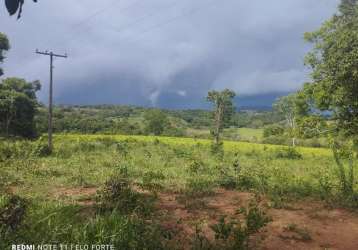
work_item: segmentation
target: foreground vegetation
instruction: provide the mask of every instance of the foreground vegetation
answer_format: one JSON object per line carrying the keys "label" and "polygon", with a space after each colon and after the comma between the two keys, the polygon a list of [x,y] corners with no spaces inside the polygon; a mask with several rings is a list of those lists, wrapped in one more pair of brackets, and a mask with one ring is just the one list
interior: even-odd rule
{"label": "foreground vegetation", "polygon": [[[34,142],[26,141],[10,141],[2,142],[0,148],[0,181],[2,193],[0,201],[0,219],[2,219],[0,249],[7,249],[9,244],[26,242],[31,243],[51,243],[113,244],[119,249],[180,249],[180,244],[173,244],[174,232],[162,226],[163,218],[156,206],[159,195],[165,193],[180,195],[180,201],[188,208],[202,206],[200,198],[212,195],[218,188],[241,191],[248,191],[254,194],[263,195],[269,199],[268,206],[278,208],[284,207],[291,201],[308,198],[323,200],[328,204],[336,206],[358,207],[357,193],[348,199],[342,195],[340,181],[331,151],[326,149],[308,148],[293,148],[269,145],[261,145],[242,142],[224,142],[225,154],[222,162],[210,154],[210,141],[180,138],[133,136],[74,135],[56,135],[55,140],[55,150],[51,156],[47,156],[44,138]],[[191,236],[190,247],[194,249],[238,249],[248,247],[250,234],[255,232],[270,221],[256,204],[255,199],[241,220],[240,228],[222,218],[212,225],[212,231],[218,236],[211,240],[205,239],[200,230]],[[230,228],[225,238],[222,231],[226,228]],[[254,220],[248,224],[248,220]]]}

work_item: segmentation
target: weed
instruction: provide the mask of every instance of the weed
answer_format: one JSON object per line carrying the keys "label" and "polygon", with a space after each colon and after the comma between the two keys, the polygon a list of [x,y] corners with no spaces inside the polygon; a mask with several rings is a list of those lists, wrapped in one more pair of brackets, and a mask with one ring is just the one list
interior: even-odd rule
{"label": "weed", "polygon": [[139,213],[144,215],[148,215],[151,213],[153,200],[152,197],[147,197],[133,190],[128,180],[118,176],[111,177],[97,193],[97,200],[98,208],[100,213],[107,212],[118,211],[124,214]]}
{"label": "weed", "polygon": [[48,146],[47,142],[42,139],[38,140],[40,141],[37,141],[32,152],[32,155],[36,157],[45,157],[50,155],[51,153],[51,151],[49,147]]}
{"label": "weed", "polygon": [[266,213],[259,208],[256,201],[252,201],[247,209],[245,208],[241,208],[240,211],[245,217],[244,221],[233,219],[227,221],[225,216],[220,218],[218,223],[211,226],[211,228],[214,232],[216,241],[215,244],[217,248],[222,249],[230,249],[241,250],[248,249],[249,245],[250,235],[257,233],[261,228],[267,225],[271,220],[266,214]]}
{"label": "weed", "polygon": [[208,250],[212,249],[212,247],[209,241],[205,236],[202,231],[201,227],[197,224],[195,226],[195,233],[192,242],[192,250]]}
{"label": "weed", "polygon": [[304,242],[310,241],[312,240],[312,236],[311,238],[310,234],[307,229],[303,228],[301,228],[296,224],[292,223],[288,225],[283,229],[286,231],[292,232],[298,235],[299,236],[292,236],[291,238],[301,241],[306,241]]}
{"label": "weed", "polygon": [[149,171],[144,174],[142,178],[142,182],[140,183],[140,187],[145,190],[148,190],[154,192],[155,194],[159,191],[163,189],[163,187],[159,182],[165,179],[165,177],[162,172]]}
{"label": "weed", "polygon": [[203,178],[190,178],[188,183],[187,184],[187,188],[185,191],[186,195],[190,197],[202,197],[206,196],[211,195],[213,194],[213,190],[216,184],[211,181]]}
{"label": "weed", "polygon": [[198,160],[194,160],[190,163],[189,168],[190,172],[196,174],[203,173],[205,170],[204,163],[202,161]]}

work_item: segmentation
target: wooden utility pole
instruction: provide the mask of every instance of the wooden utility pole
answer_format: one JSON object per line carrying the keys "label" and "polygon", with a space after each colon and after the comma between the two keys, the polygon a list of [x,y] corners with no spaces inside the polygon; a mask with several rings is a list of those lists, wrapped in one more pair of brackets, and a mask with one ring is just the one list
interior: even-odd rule
{"label": "wooden utility pole", "polygon": [[52,123],[53,109],[53,63],[53,58],[56,57],[67,58],[67,54],[64,55],[56,54],[52,52],[44,51],[46,52],[41,52],[37,50],[36,49],[36,53],[39,54],[43,55],[50,56],[50,76],[49,95],[49,101],[48,120],[48,147],[51,153],[53,149],[52,136],[53,127]]}

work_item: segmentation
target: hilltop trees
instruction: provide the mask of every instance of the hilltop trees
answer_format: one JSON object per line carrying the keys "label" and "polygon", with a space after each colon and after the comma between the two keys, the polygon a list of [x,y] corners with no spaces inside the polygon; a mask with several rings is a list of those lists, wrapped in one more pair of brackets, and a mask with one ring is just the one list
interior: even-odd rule
{"label": "hilltop trees", "polygon": [[[1,33],[0,34],[0,63],[2,63],[5,58],[4,53],[4,52],[9,50],[10,46],[8,39],[5,34]],[[3,71],[1,67],[0,68],[0,76],[4,75],[3,74]]]}
{"label": "hilltop trees", "polygon": [[0,134],[7,136],[20,136],[30,138],[36,135],[34,120],[37,105],[36,92],[40,89],[41,85],[38,81],[32,82],[27,82],[23,79],[15,78],[7,78],[0,83]]}
{"label": "hilltop trees", "polygon": [[213,104],[214,108],[214,123],[211,132],[214,138],[213,151],[218,152],[222,151],[222,144],[220,136],[225,124],[230,120],[235,111],[235,108],[233,103],[233,99],[236,95],[235,92],[228,89],[226,89],[220,92],[218,91],[211,91],[208,93],[207,100]]}

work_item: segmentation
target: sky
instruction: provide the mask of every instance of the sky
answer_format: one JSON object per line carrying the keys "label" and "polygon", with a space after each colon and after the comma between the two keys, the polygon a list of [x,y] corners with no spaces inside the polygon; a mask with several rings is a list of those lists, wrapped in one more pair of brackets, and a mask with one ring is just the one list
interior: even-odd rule
{"label": "sky", "polygon": [[67,59],[59,58],[55,59],[54,80],[54,100],[56,104],[127,104],[141,106],[149,106],[173,109],[204,108],[208,105],[205,99],[208,91],[229,88],[235,91],[238,96],[236,100],[238,106],[269,106],[276,97],[298,90],[309,78],[309,69],[304,66],[304,57],[312,45],[306,43],[303,38],[304,32],[317,30],[320,25],[337,11],[338,0],[198,0],[194,1],[190,0],[61,0],[40,0],[36,4],[26,0],[22,17],[17,21],[15,16],[9,17],[4,7],[0,9],[0,31],[7,35],[12,46],[3,65],[5,73],[4,77],[21,77],[29,81],[40,80],[43,86],[39,96],[40,100],[46,104],[48,96],[49,68],[49,58],[34,53],[36,49],[69,55]]}

